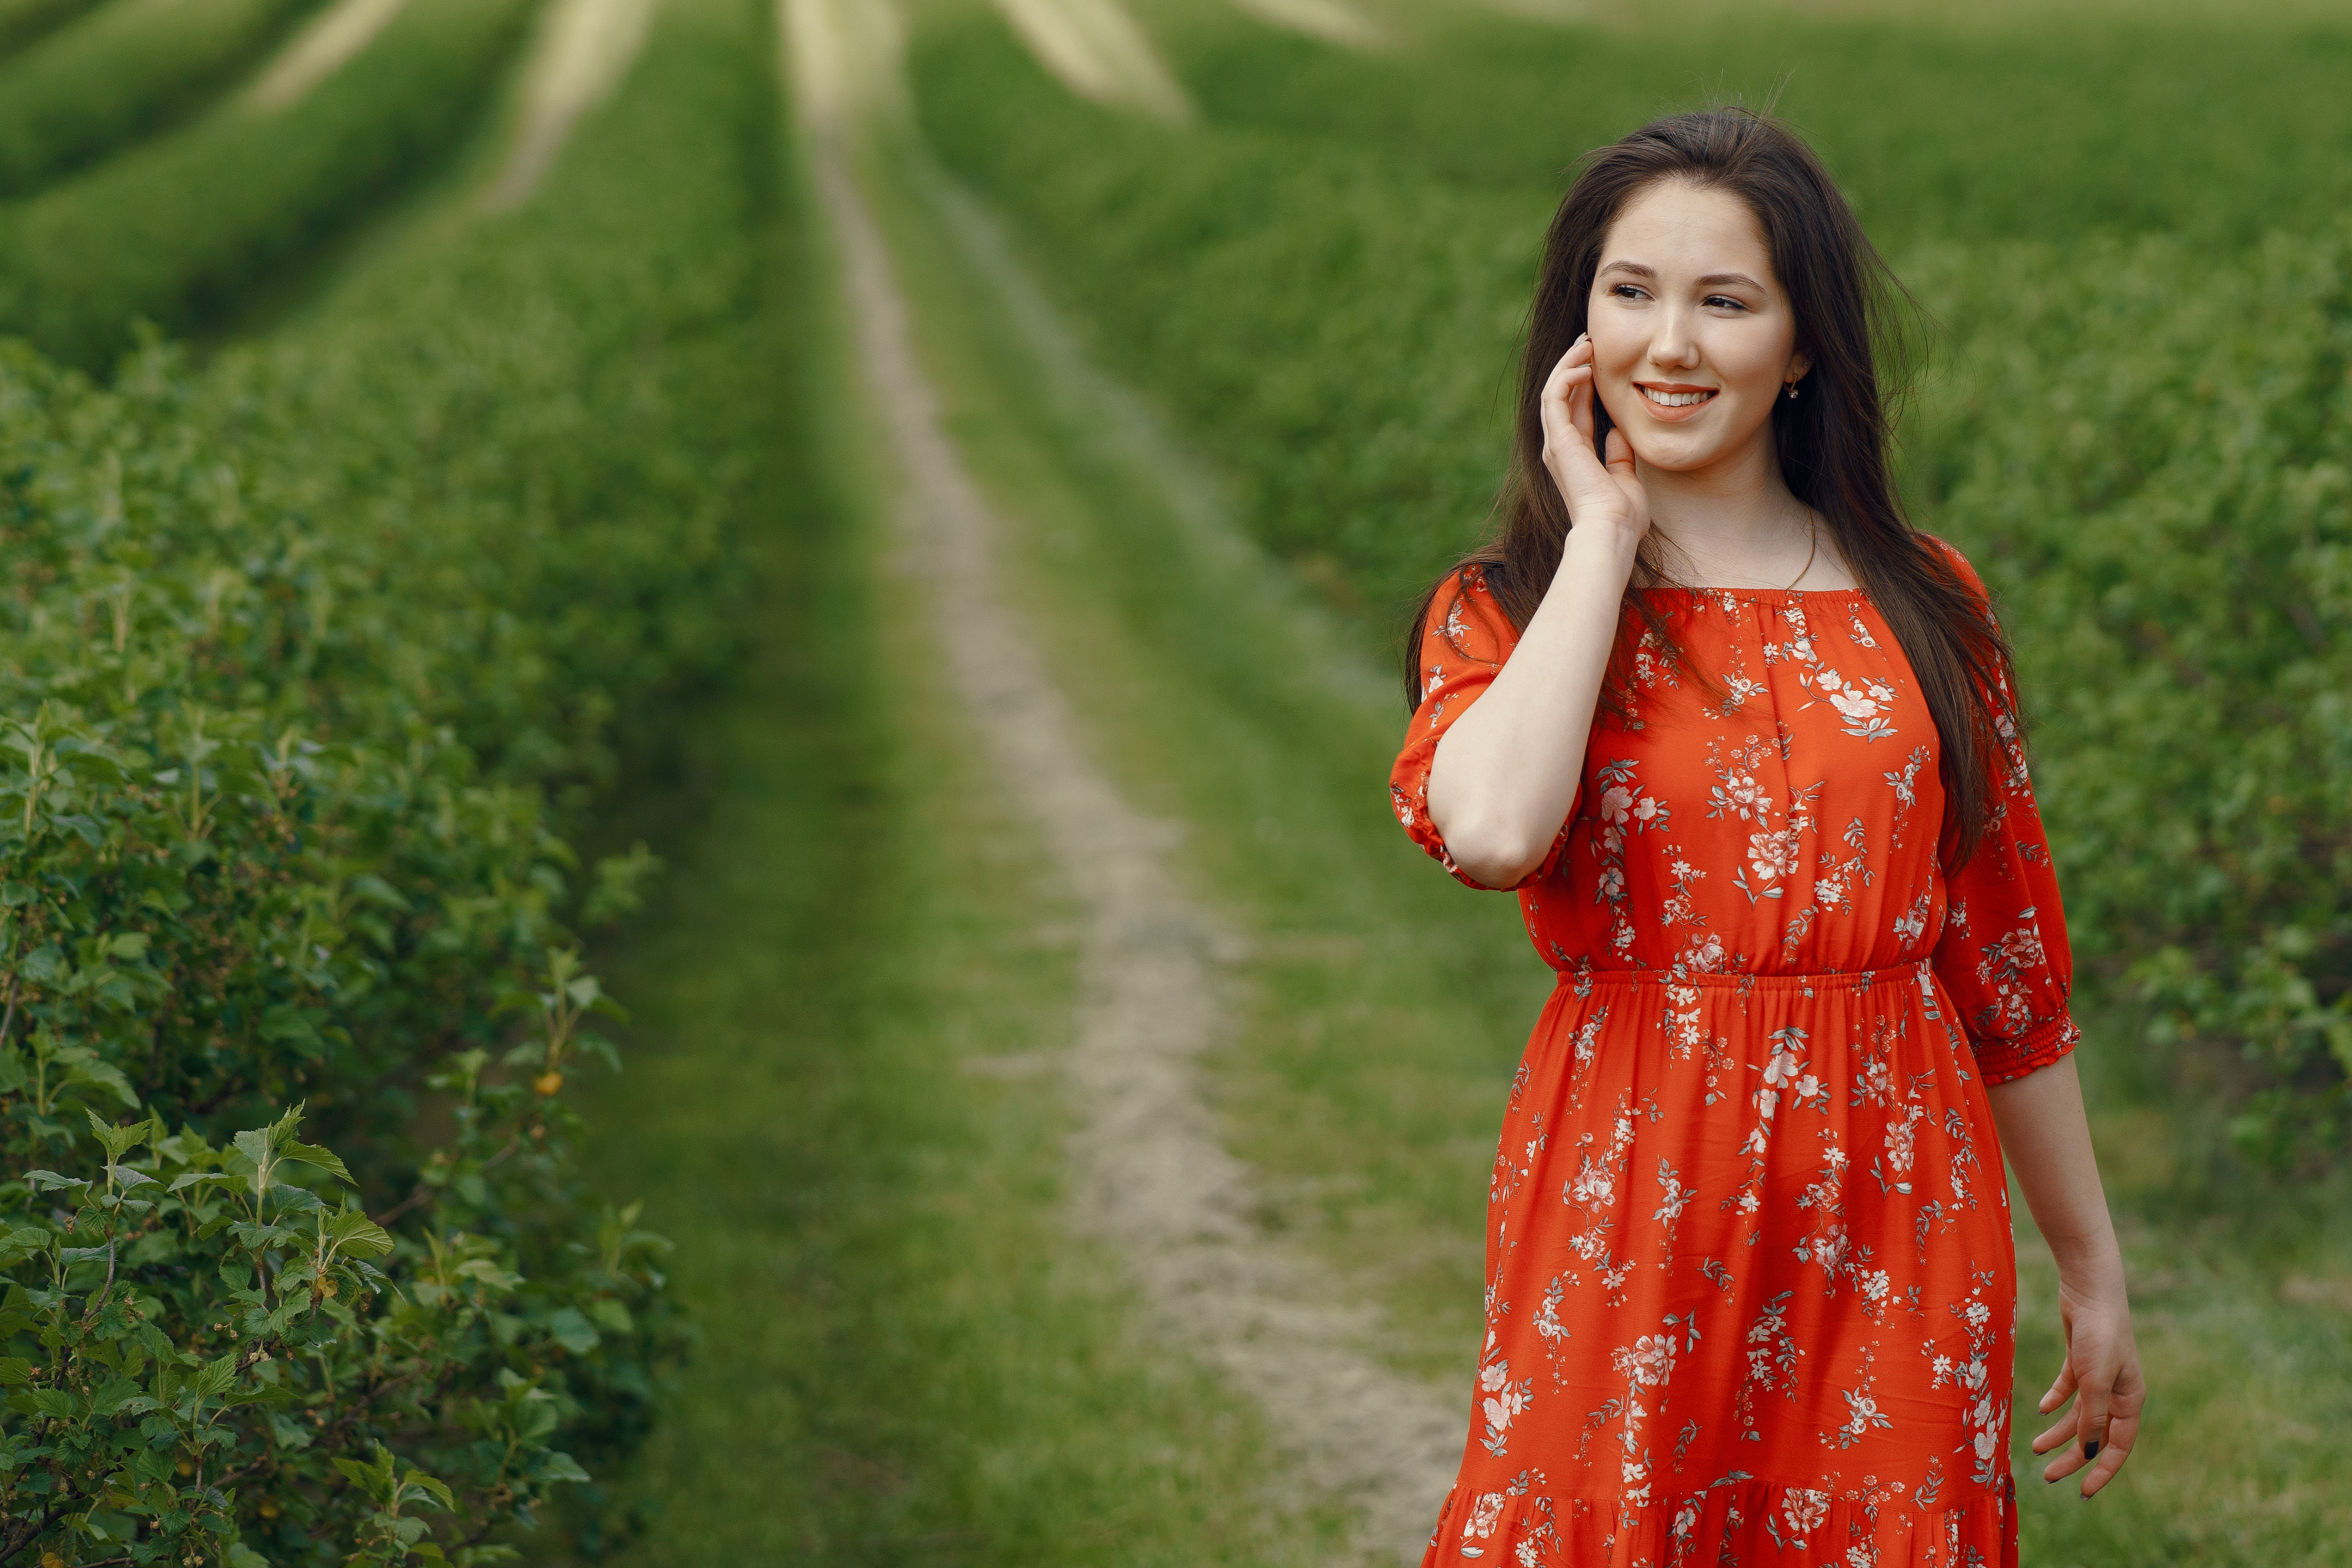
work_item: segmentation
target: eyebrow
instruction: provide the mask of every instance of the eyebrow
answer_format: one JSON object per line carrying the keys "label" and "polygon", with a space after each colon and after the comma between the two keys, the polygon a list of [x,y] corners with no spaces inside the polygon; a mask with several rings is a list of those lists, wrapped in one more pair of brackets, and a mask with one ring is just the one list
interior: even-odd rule
{"label": "eyebrow", "polygon": [[[1702,277],[1696,281],[1702,287],[1741,285],[1768,292],[1759,281],[1745,274],[1734,273],[1716,273]],[[1654,280],[1657,275],[1654,268],[1638,262],[1617,260],[1609,263],[1601,269],[1602,274],[1620,272]]]}

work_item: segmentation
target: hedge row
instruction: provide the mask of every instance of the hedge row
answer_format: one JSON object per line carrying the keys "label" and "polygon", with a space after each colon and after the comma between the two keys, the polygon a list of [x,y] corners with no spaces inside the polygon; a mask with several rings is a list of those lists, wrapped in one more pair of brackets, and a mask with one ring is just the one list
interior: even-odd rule
{"label": "hedge row", "polygon": [[293,107],[268,115],[232,104],[190,127],[0,211],[0,330],[22,335],[52,356],[89,370],[103,368],[130,345],[135,317],[180,333],[207,323],[252,288],[307,255],[330,235],[454,145],[478,121],[488,86],[533,7],[529,0],[413,0],[359,56]]}
{"label": "hedge row", "polygon": [[2235,1125],[2244,1142],[2283,1163],[2301,1149],[2352,1143],[2352,223],[2314,236],[2273,237],[2249,258],[2217,266],[2202,247],[2170,238],[1921,253],[1906,270],[1951,331],[1952,363],[1928,387],[1912,441],[1911,489],[1918,513],[1984,560],[2016,639],[2070,916],[2126,991],[2155,1005],[2158,1037],[2199,1037],[2242,1045],[2268,1079]]}
{"label": "hedge row", "polygon": [[358,277],[299,335],[196,372],[153,348],[105,391],[18,350],[0,359],[0,531],[17,570],[0,626],[6,741],[0,766],[0,1551],[75,1563],[495,1561],[505,1540],[637,1441],[676,1335],[660,1289],[659,1243],[581,1186],[563,1087],[604,1045],[579,935],[631,903],[642,852],[584,865],[570,845],[668,712],[724,675],[739,639],[754,524],[788,506],[775,466],[790,447],[765,423],[790,359],[773,305],[776,135],[761,0],[671,0],[625,91],[591,123],[533,205]]}
{"label": "hedge row", "polygon": [[0,0],[0,53],[16,48],[68,22],[98,4],[100,0]]}
{"label": "hedge row", "polygon": [[220,0],[195,5],[182,0],[115,0],[0,66],[0,198],[15,197],[47,180],[174,123],[205,102],[287,30],[288,25],[319,0]]}
{"label": "hedge row", "polygon": [[[2317,217],[2303,236],[2216,247],[2178,237],[1908,246],[1897,265],[1949,328],[1949,362],[1907,426],[1908,483],[1920,520],[1974,552],[2003,594],[2024,667],[2073,922],[2097,1001],[2147,1003],[2158,1033],[2242,1047],[2264,1082],[2236,1124],[2247,1145],[2280,1159],[2352,1138],[2352,605],[2347,591],[2352,237]],[[1039,74],[999,26],[943,27],[915,58],[925,127],[943,159],[1003,207],[1108,357],[1168,406],[1234,479],[1244,519],[1272,549],[1386,619],[1476,536],[1503,465],[1508,366],[1556,184],[1530,180],[1517,141],[1484,139],[1524,81],[1506,61],[1476,82],[1444,63],[1359,61],[1226,30],[1200,88],[1211,121],[1180,132],[1088,107]],[[2114,179],[2113,160],[2151,156],[2170,127],[2110,117],[2074,166],[1980,167],[1956,211],[2026,179],[2046,188]],[[1570,118],[1626,95],[1601,69],[1632,47],[1597,33],[1521,48],[1562,66],[1553,90]],[[2334,59],[2345,37],[2204,37],[2215,72],[2236,77],[2285,51]],[[1939,191],[1940,163],[1900,166],[1901,125],[1883,97],[1871,189]],[[2000,103],[2032,97],[2033,84],[1997,72],[1960,82]],[[2248,137],[2233,177],[2267,190],[2282,177]],[[2157,211],[2194,207],[2201,187],[2184,178],[2147,192]],[[1366,90],[1408,68],[1426,92]],[[1659,107],[1652,98],[1594,140]],[[2342,174],[2301,163],[2321,188]]]}

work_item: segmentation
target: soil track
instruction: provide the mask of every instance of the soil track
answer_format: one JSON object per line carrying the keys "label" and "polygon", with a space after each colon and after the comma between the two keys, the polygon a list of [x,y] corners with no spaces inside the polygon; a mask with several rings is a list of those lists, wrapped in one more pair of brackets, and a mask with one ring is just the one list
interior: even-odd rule
{"label": "soil track", "polygon": [[551,167],[581,118],[617,85],[643,45],[649,27],[653,0],[559,0],[546,19],[524,78],[520,121],[507,161],[484,192],[483,207],[493,212],[509,210],[525,201]]}
{"label": "soil track", "polygon": [[401,10],[406,0],[339,0],[302,29],[268,66],[245,96],[247,108],[263,112],[275,112],[293,106],[361,52]]}
{"label": "soil track", "polygon": [[[961,464],[918,361],[908,309],[839,142],[821,126],[814,139],[815,184],[840,244],[859,364],[882,417],[903,483],[902,567],[921,581],[950,677],[993,753],[994,773],[1034,810],[1050,848],[1086,910],[1079,1014],[1067,1067],[1083,1124],[1074,1138],[1075,1196],[1081,1224],[1126,1257],[1162,1329],[1256,1395],[1303,1462],[1296,1481],[1361,1510],[1360,1554],[1375,1561],[1416,1561],[1460,1453],[1466,1415],[1354,1348],[1374,1325],[1369,1315],[1333,1307],[1337,1294],[1315,1268],[1267,1244],[1251,1223],[1251,1172],[1226,1151],[1199,1088],[1196,1062],[1223,1029],[1222,965],[1236,943],[1180,889],[1163,861],[1181,830],[1139,815],[1087,754],[1068,704],[995,588],[1001,525]],[[823,0],[786,0],[786,39],[825,35],[827,26],[802,13]],[[802,106],[853,96],[810,84]]]}
{"label": "soil track", "polygon": [[1190,101],[1156,51],[1149,37],[1117,0],[996,0],[997,8],[1042,64],[1078,95],[1102,102],[1126,105],[1179,124],[1193,118]]}

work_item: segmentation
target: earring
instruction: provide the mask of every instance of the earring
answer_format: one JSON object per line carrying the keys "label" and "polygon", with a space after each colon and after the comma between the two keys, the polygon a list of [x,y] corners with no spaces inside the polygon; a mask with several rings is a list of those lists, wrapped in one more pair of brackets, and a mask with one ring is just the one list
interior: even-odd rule
{"label": "earring", "polygon": [[1794,381],[1786,384],[1786,394],[1789,398],[1793,400],[1799,395],[1798,389]]}

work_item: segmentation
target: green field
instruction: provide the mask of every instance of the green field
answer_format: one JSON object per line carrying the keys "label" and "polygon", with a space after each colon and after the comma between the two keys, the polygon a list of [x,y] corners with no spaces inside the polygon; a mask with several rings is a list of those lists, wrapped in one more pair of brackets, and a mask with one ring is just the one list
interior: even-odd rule
{"label": "green field", "polygon": [[[1452,885],[1396,832],[1381,784],[1401,728],[1394,636],[1417,589],[1476,538],[1502,465],[1506,390],[1538,243],[1572,159],[1665,107],[1771,100],[1818,143],[1917,302],[1928,348],[1903,426],[1906,498],[1985,569],[2020,655],[2042,796],[2082,963],[2083,1068],[2156,1398],[2140,1453],[2093,1507],[2021,1487],[2028,1563],[2352,1563],[2352,25],[2332,5],[1823,0],[1780,5],[1354,1],[1353,48],[1252,17],[1332,14],[1276,0],[907,0],[897,9],[783,0],[408,0],[295,102],[257,106],[250,84],[320,5],[288,0],[0,0],[0,530],[18,567],[0,623],[0,1562],[273,1563],[477,1562],[1015,1565],[1392,1563],[1427,1525],[1373,1540],[1319,1450],[1168,1316],[1146,1258],[1088,1228],[1090,1091],[1064,1068],[1101,984],[1088,900],[952,668],[933,574],[898,521],[908,489],[819,166],[834,145],[885,237],[941,427],[994,513],[998,592],[1110,788],[1163,833],[1171,885],[1217,924],[1221,1033],[1182,1076],[1247,1181],[1246,1244],[1349,1310],[1324,1333],[1391,1387],[1457,1407],[1478,1343],[1483,1180],[1509,1073],[1548,983],[1507,901]],[[89,1124],[157,1116],[111,1179],[247,1169],[208,1149],[300,1100],[388,1236],[377,1287],[309,1295],[295,1232],[337,1184],[308,1173],[269,1197],[279,1228],[206,1229],[203,1184],[152,1211],[49,1195],[104,1170]],[[2054,1270],[2022,1234],[2019,1388],[2039,1389],[2057,1363]],[[1036,14],[1131,41],[1091,99],[1055,76]],[[578,1042],[542,976],[575,953],[626,1006]],[[534,134],[560,151],[512,211],[484,196]],[[535,122],[599,50],[617,51],[610,92]],[[360,1470],[380,1441],[452,1492]]]}

